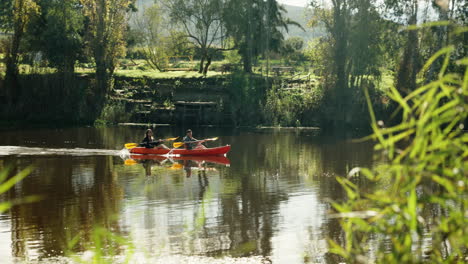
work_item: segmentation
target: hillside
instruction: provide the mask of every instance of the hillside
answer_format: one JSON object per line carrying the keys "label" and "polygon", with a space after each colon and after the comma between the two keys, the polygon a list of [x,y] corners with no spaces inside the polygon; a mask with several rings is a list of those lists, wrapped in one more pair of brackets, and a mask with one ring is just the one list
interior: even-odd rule
{"label": "hillside", "polygon": [[285,39],[292,37],[300,37],[307,41],[325,34],[324,31],[318,28],[311,28],[307,27],[308,20],[308,16],[307,11],[308,11],[305,7],[301,7],[288,5],[283,5],[287,12],[286,17],[294,21],[299,23],[305,30],[305,31],[295,26],[291,26],[288,32],[285,33]]}

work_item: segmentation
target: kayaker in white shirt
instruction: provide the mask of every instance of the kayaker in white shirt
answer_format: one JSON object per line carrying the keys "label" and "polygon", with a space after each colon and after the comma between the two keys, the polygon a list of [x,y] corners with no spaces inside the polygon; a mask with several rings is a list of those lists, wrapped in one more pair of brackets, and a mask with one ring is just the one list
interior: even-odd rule
{"label": "kayaker in white shirt", "polygon": [[202,143],[206,141],[202,140],[198,140],[194,138],[193,138],[191,129],[189,129],[186,131],[186,135],[183,139],[185,149],[189,150],[194,149],[202,148],[206,148]]}

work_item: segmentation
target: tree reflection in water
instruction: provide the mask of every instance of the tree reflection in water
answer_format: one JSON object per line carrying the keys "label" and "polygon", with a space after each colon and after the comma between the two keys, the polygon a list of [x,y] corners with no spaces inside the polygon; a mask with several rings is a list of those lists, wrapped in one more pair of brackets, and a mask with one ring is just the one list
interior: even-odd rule
{"label": "tree reflection in water", "polygon": [[[161,255],[177,255],[219,257],[259,257],[277,262],[311,262],[334,263],[341,261],[333,255],[327,254],[326,239],[331,238],[339,242],[343,234],[337,221],[328,218],[329,201],[345,199],[345,195],[335,178],[355,166],[372,167],[372,145],[368,143],[353,143],[346,140],[324,137],[309,131],[290,132],[276,131],[222,131],[214,132],[200,129],[201,136],[221,135],[218,144],[229,144],[233,145],[228,161],[221,159],[216,161],[172,159],[137,161],[140,165],[126,166],[119,157],[101,156],[80,157],[76,156],[37,156],[0,158],[16,164],[19,169],[32,163],[36,164],[37,170],[7,195],[12,199],[31,194],[46,194],[46,199],[38,203],[18,206],[12,210],[2,223],[10,222],[12,256],[32,260],[64,255],[68,239],[81,232],[82,240],[75,250],[83,250],[94,226],[101,226],[134,242],[139,249],[154,257]],[[87,147],[90,142],[101,142],[103,148],[118,149],[126,142],[134,142],[133,135],[139,135],[140,129],[125,128],[81,129],[60,131],[61,139],[75,138],[75,147]],[[20,135],[29,139],[50,137],[52,147],[62,147],[52,132]],[[177,135],[175,131],[161,129],[161,138]],[[370,188],[364,179],[355,183]],[[3,141],[0,136],[0,144],[11,144]]]}

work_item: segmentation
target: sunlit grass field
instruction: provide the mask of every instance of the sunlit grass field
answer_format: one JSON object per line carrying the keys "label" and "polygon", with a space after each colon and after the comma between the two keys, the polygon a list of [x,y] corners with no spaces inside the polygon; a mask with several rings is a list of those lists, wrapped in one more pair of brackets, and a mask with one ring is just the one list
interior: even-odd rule
{"label": "sunlit grass field", "polygon": [[[192,78],[205,77],[197,72],[199,61],[195,60],[190,62],[184,61],[169,66],[170,70],[162,72],[151,68],[145,60],[139,59],[132,60],[128,59],[121,59],[115,71],[115,75],[132,78],[170,79],[185,78]],[[292,73],[288,72],[283,73],[279,76],[272,70],[266,71],[266,61],[260,60],[257,65],[253,67],[253,73],[271,77],[279,77],[287,79],[304,80],[310,81],[316,84],[320,84],[320,79],[314,72],[313,68],[301,66],[291,66],[295,69]],[[58,72],[55,68],[48,67],[32,66],[28,64],[19,64],[19,70],[21,74],[48,74]],[[378,90],[387,91],[394,83],[393,73],[385,70],[383,70],[381,79],[376,84]],[[213,61],[207,74],[206,77],[214,77],[226,75],[229,72],[222,72],[222,66],[229,63],[227,60],[220,60],[218,61]],[[95,65],[91,63],[78,63],[75,68],[75,72],[79,74],[93,74],[95,71]],[[0,77],[4,77],[5,73],[5,69],[4,54],[0,53]],[[271,67],[283,65],[281,60],[270,60],[268,64]],[[238,63],[237,70],[242,70],[242,65]],[[176,69],[181,67],[181,71]]]}

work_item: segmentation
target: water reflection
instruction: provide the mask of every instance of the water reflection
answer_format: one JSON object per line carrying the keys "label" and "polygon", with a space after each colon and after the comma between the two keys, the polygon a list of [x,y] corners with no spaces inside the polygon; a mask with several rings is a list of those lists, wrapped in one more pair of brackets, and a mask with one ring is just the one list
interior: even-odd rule
{"label": "water reflection", "polygon": [[[326,238],[343,241],[343,235],[336,219],[328,219],[329,201],[344,199],[345,195],[334,178],[355,166],[372,166],[372,145],[368,143],[356,143],[316,134],[312,131],[256,131],[228,130],[204,128],[196,130],[201,138],[219,136],[218,145],[232,144],[228,157],[191,157],[131,156],[132,163],[112,155],[77,156],[52,153],[45,155],[10,155],[0,157],[0,164],[15,164],[16,171],[35,163],[35,171],[6,195],[0,196],[1,200],[21,198],[33,194],[43,195],[44,199],[38,203],[21,205],[0,216],[1,239],[0,246],[0,259],[42,260],[47,263],[51,256],[63,256],[69,239],[79,233],[83,239],[75,250],[83,250],[94,226],[103,226],[133,241],[139,249],[146,252],[150,259],[165,256],[245,257],[250,259],[280,263],[299,263],[306,262],[335,263],[340,260],[327,253]],[[120,128],[87,128],[29,131],[0,131],[0,145],[48,148],[78,148],[120,150],[125,142],[133,142],[142,129]],[[157,130],[164,138],[178,135],[184,128],[163,128]],[[370,188],[364,180],[358,180],[357,184]]]}
{"label": "water reflection", "polygon": [[91,227],[98,225],[123,234],[123,229],[115,218],[121,208],[123,189],[116,180],[111,157],[37,157],[33,158],[17,158],[13,163],[17,167],[16,172],[33,162],[35,168],[34,172],[24,180],[15,186],[2,200],[11,200],[35,194],[45,198],[38,202],[14,207],[2,218],[10,222],[11,242],[11,255],[16,258],[28,260],[34,260],[63,255],[67,248],[67,242],[77,234],[81,234],[82,239],[75,249],[84,250],[84,244],[90,241],[90,235]]}
{"label": "water reflection", "polygon": [[193,169],[200,172],[212,171],[216,171],[216,169],[213,165],[221,165],[229,167],[230,161],[227,157],[223,156],[176,156],[154,155],[130,155],[129,158],[124,161],[124,164],[131,166],[137,164],[141,164],[145,170],[146,176],[152,176],[152,168],[156,166],[163,167],[168,169],[177,170],[182,169],[186,172],[186,177],[191,177]]}

